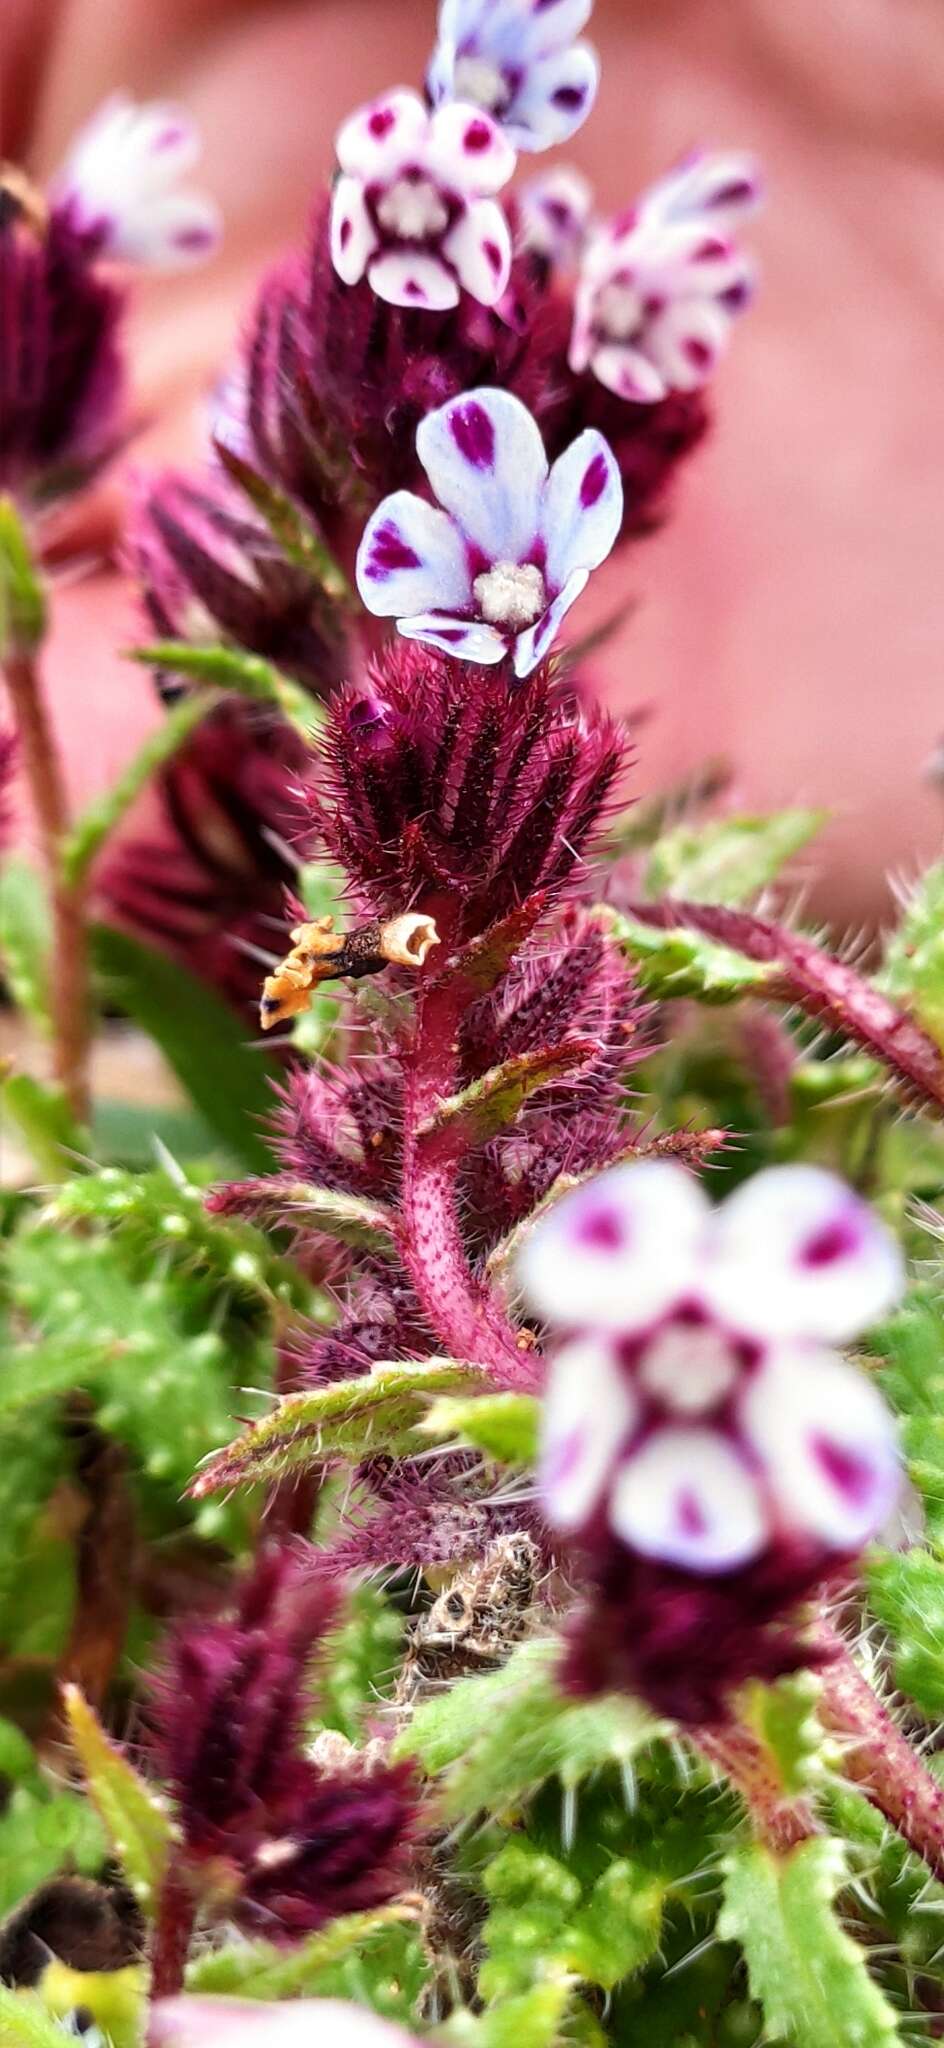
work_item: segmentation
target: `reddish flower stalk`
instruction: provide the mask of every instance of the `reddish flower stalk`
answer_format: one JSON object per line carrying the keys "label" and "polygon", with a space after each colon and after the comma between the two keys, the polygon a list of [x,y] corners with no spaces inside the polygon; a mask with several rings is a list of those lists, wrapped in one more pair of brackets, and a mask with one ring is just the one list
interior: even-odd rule
{"label": "reddish flower stalk", "polygon": [[783,1854],[817,1832],[815,1817],[807,1800],[787,1798],[760,1745],[748,1729],[735,1721],[723,1727],[697,1728],[692,1731],[692,1738],[708,1761],[724,1772],[744,1800],[757,1835],[776,1853]]}
{"label": "reddish flower stalk", "polygon": [[53,1056],[55,1078],[62,1087],[74,1116],[80,1124],[87,1120],[89,1105],[87,1070],[90,1040],[87,946],[82,892],[66,884],[61,867],[61,847],[70,822],[62,765],[48,718],[34,654],[13,649],[8,653],[3,668],[19,736],[19,751],[39,826],[42,857],[48,880],[54,930],[51,960],[50,993],[54,1039]]}
{"label": "reddish flower stalk", "polygon": [[630,917],[661,930],[686,926],[777,970],[764,992],[770,999],[795,1003],[859,1044],[886,1067],[910,1104],[944,1113],[944,1055],[913,1017],[890,1002],[880,991],[845,964],[808,939],[782,926],[739,910],[675,900],[654,904],[634,903],[628,907]]}
{"label": "reddish flower stalk", "polygon": [[846,1773],[940,1880],[944,1882],[944,1789],[927,1769],[918,1754],[856,1666],[841,1635],[826,1624],[817,1635],[830,1660],[824,1667],[820,1714],[826,1726],[843,1740],[843,1766]]}
{"label": "reddish flower stalk", "polygon": [[193,1893],[185,1879],[173,1865],[164,1877],[159,1900],[151,1956],[151,1997],[155,2000],[176,1995],[183,1988],[186,1965],[195,1925],[196,1905]]}

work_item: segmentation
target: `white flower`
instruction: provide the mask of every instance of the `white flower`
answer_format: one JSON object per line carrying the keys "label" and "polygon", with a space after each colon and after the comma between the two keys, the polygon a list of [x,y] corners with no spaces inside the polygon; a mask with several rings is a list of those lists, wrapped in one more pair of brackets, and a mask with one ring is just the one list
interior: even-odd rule
{"label": "white flower", "polygon": [[541,151],[567,140],[584,121],[595,100],[599,74],[598,60],[590,46],[576,40],[589,18],[594,0],[441,0],[437,44],[428,70],[427,87],[433,105],[457,98],[479,104],[499,121],[518,151]]}
{"label": "white flower", "polygon": [[576,293],[570,364],[577,373],[589,368],[606,387],[631,402],[654,403],[674,391],[692,391],[707,381],[717,363],[736,315],[751,301],[755,267],[729,235],[734,224],[760,202],[760,180],[754,161],[739,154],[697,155],[650,189],[636,208],[601,229],[589,240]]}
{"label": "white flower", "polygon": [[345,284],[353,285],[366,275],[374,292],[391,305],[446,311],[458,303],[461,287],[486,306],[495,305],[507,288],[511,263],[511,240],[507,219],[494,196],[507,182],[515,168],[515,151],[491,118],[473,105],[451,104],[429,114],[416,94],[399,88],[358,110],[342,125],[336,144],[341,173],[335,186],[331,219],[331,249],[334,268]]}
{"label": "white flower", "polygon": [[398,491],[381,503],[368,523],[357,556],[358,589],[369,611],[396,618],[399,632],[460,659],[490,665],[512,656],[516,676],[527,677],[549,650],[563,617],[584,589],[591,571],[608,556],[620,529],[623,499],[618,467],[606,440],[594,430],[583,432],[550,469],[539,430],[527,408],[509,392],[485,388],[457,398],[424,419],[417,432],[416,450],[438,504],[433,506],[409,491]]}
{"label": "white flower", "polygon": [[528,181],[517,194],[521,246],[561,269],[575,262],[583,246],[589,223],[593,200],[592,188],[586,178],[572,166],[562,165]]}
{"label": "white flower", "polygon": [[560,1529],[583,1530],[603,1509],[610,1528],[637,1552],[705,1574],[729,1570],[758,1556],[779,1533],[797,1535],[838,1553],[853,1553],[880,1530],[898,1495],[900,1472],[893,1421],[873,1383],[827,1347],[851,1338],[899,1299],[905,1278],[898,1244],[863,1201],[833,1176],[815,1167],[791,1166],[763,1171],[713,1210],[692,1176],[670,1162],[645,1162],[612,1169],[560,1203],[537,1225],[524,1248],[520,1274],[535,1310],[572,1334],[552,1362],[545,1413],[541,1483],[550,1519]]}
{"label": "white flower", "polygon": [[411,2035],[362,2008],[330,1999],[308,1999],[278,2004],[187,1996],[157,2002],[150,2011],[147,2048],[258,2048],[310,2048],[318,2042],[329,2048],[419,2048]]}
{"label": "white flower", "polygon": [[204,195],[180,188],[180,183],[199,158],[201,146],[196,126],[178,108],[158,101],[138,105],[126,94],[111,95],[79,134],[52,189],[53,204],[69,213],[76,228],[109,257],[161,269],[184,268],[204,260],[217,247],[221,217],[215,203]]}

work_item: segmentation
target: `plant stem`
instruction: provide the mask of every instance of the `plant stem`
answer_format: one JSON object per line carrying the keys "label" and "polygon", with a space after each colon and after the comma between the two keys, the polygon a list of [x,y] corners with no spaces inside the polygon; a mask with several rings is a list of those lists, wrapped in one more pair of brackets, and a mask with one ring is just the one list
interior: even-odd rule
{"label": "plant stem", "polygon": [[728,1725],[694,1730],[694,1739],[702,1753],[713,1765],[723,1770],[743,1799],[757,1834],[775,1852],[783,1854],[817,1832],[813,1811],[807,1801],[786,1796],[755,1737],[743,1725],[733,1722]]}
{"label": "plant stem", "polygon": [[152,2000],[175,1996],[183,1989],[185,1970],[194,1930],[196,1911],[192,1891],[180,1871],[171,1866],[165,1874],[161,1888],[151,1951],[151,1978],[150,1993]]}
{"label": "plant stem", "polygon": [[533,1349],[524,1349],[494,1294],[470,1270],[459,1226],[456,1191],[461,1158],[453,1142],[432,1131],[419,1135],[422,1124],[457,1087],[457,1033],[470,994],[460,971],[432,980],[417,992],[415,1034],[407,1059],[400,1248],[407,1271],[430,1324],[449,1354],[485,1366],[499,1387],[530,1390],[538,1381]]}
{"label": "plant stem", "polygon": [[90,1041],[88,969],[83,889],[66,884],[62,864],[63,847],[70,819],[61,762],[46,710],[36,660],[31,653],[11,651],[6,657],[4,672],[13,708],[24,770],[39,826],[41,853],[48,881],[53,923],[53,944],[50,971],[50,997],[54,1042],[54,1072],[77,1122],[87,1123],[89,1108],[87,1072]]}
{"label": "plant stem", "polygon": [[944,1882],[944,1788],[937,1782],[858,1669],[840,1634],[824,1625],[818,1639],[832,1652],[832,1660],[823,1666],[820,1714],[824,1724],[843,1740],[843,1766],[846,1776],[856,1783],[867,1798],[886,1817],[940,1881]]}

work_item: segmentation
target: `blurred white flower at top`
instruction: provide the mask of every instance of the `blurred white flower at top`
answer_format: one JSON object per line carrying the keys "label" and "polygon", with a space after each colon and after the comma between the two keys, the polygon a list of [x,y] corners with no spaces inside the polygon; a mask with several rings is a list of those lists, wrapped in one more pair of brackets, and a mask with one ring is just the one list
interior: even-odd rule
{"label": "blurred white flower at top", "polygon": [[220,233],[220,213],[212,199],[181,184],[200,157],[201,143],[196,125],[177,107],[161,102],[136,103],[130,96],[118,92],[106,100],[76,138],[50,193],[55,206],[69,213],[74,227],[104,254],[115,259],[161,269],[183,268],[203,261],[216,247]]}

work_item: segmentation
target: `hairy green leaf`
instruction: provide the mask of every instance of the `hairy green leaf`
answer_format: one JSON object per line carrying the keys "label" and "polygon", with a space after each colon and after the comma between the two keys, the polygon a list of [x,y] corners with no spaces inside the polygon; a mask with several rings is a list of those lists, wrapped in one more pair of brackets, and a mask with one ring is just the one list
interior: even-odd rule
{"label": "hairy green leaf", "polygon": [[40,647],[46,630],[47,606],[44,582],[24,524],[11,497],[3,495],[0,499],[0,660],[31,656]]}
{"label": "hairy green leaf", "polygon": [[593,1058],[600,1051],[596,1039],[575,1037],[558,1045],[519,1055],[488,1071],[457,1094],[441,1099],[434,1113],[419,1127],[420,1138],[444,1138],[459,1146],[484,1143],[517,1117],[530,1096]]}
{"label": "hairy green leaf", "polygon": [[47,890],[36,868],[20,856],[6,853],[0,865],[0,961],[8,990],[16,1007],[46,1035],[51,1031],[46,973],[51,943],[51,923]]}
{"label": "hairy green leaf", "polygon": [[684,929],[660,930],[645,925],[631,916],[613,913],[611,917],[613,936],[636,964],[641,988],[659,1000],[694,998],[710,1005],[731,1003],[751,995],[761,995],[776,977],[776,969],[765,963],[755,962],[729,948]]}
{"label": "hairy green leaf", "polygon": [[64,2035],[59,2023],[47,2009],[38,1995],[30,1991],[14,1991],[0,1984],[0,2048],[64,2048]]}
{"label": "hairy green leaf", "polygon": [[141,665],[184,676],[216,689],[233,692],[275,707],[309,747],[321,728],[323,714],[318,704],[301,686],[285,676],[263,658],[221,645],[203,646],[164,639],[130,651],[129,658]]}
{"label": "hairy green leaf", "polygon": [[533,1395],[510,1393],[484,1394],[471,1399],[445,1395],[434,1402],[421,1426],[424,1433],[439,1440],[462,1439],[502,1464],[533,1465],[537,1456],[540,1404]]}
{"label": "hairy green leaf", "polygon": [[917,1548],[901,1553],[879,1553],[871,1562],[867,1579],[871,1609],[891,1635],[893,1643],[893,1671],[896,1687],[909,1697],[927,1718],[937,1723],[944,1715],[944,1562],[927,1551]]}
{"label": "hairy green leaf", "polygon": [[939,1045],[944,1046],[944,862],[930,868],[918,881],[905,906],[900,922],[887,941],[883,969],[878,982],[894,1000],[905,1004]]}
{"label": "hairy green leaf", "polygon": [[260,1940],[225,1946],[193,1959],[187,1974],[187,1989],[195,1993],[274,2002],[302,1996],[350,1998],[392,2019],[409,2019],[422,1989],[427,1970],[414,1908],[395,1904],[374,1911],[344,1916],[295,1947],[278,1946]]}
{"label": "hairy green leaf", "polygon": [[89,1795],[105,1826],[128,1885],[144,1911],[153,1913],[173,1843],[173,1829],[166,1807],[105,1733],[94,1711],[77,1685],[66,1685],[63,1696],[69,1733],[85,1777]]}
{"label": "hairy green leaf", "polygon": [[840,1843],[821,1836],[801,1843],[782,1858],[758,1844],[738,1848],[726,1859],[724,1904],[717,1928],[722,1939],[737,1939],[744,1952],[752,1994],[761,2003],[770,2036],[783,2037],[794,2048],[888,2048],[900,2039],[896,2015],[869,1974],[865,1954],[842,1929],[832,1902],[849,1875]]}
{"label": "hairy green leaf", "polygon": [[734,907],[752,900],[775,879],[785,864],[820,831],[829,818],[826,812],[796,809],[765,816],[741,816],[712,820],[695,827],[683,823],[662,835],[653,848],[645,871],[645,894],[654,899],[667,895]]}
{"label": "hairy green leaf", "polygon": [[69,886],[75,887],[83,882],[102,847],[148,782],[174,757],[203,719],[223,701],[220,692],[205,691],[183,699],[168,709],[163,720],[147,738],[113,785],[80,816],[64,844],[62,852],[63,870]]}

